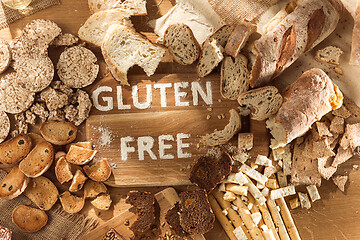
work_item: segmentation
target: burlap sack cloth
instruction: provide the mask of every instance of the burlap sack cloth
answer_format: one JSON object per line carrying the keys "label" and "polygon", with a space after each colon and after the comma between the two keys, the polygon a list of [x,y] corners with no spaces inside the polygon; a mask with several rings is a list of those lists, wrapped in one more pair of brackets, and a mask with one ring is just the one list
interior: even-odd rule
{"label": "burlap sack cloth", "polygon": [[1,2],[0,5],[0,30],[5,28],[9,26],[9,24],[13,22],[26,16],[28,16],[43,9],[47,8],[51,6],[60,4],[60,0],[33,0],[33,1],[26,9],[22,10],[15,10],[10,8],[6,6]]}
{"label": "burlap sack cloth", "polygon": [[[0,225],[11,229],[13,233],[13,240],[75,240],[87,233],[98,223],[93,219],[82,216],[84,215],[76,214],[72,215],[63,211],[61,206],[58,202],[51,210],[45,212],[48,216],[48,224],[38,232],[34,233],[27,233],[20,231],[18,227],[11,221],[12,210],[19,205],[29,203],[30,200],[25,195],[20,195],[19,197],[9,200],[0,199]],[[6,172],[0,169],[0,178],[1,180],[6,176]]]}

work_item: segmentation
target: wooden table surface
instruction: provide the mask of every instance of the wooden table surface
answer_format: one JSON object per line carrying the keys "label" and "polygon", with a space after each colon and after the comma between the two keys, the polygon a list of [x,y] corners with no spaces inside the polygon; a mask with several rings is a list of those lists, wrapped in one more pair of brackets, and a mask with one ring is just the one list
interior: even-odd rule
{"label": "wooden table surface", "polygon": [[[349,184],[347,185],[345,194],[340,192],[331,181],[324,181],[320,189],[322,200],[315,202],[310,210],[298,209],[291,211],[296,224],[303,239],[313,239],[320,240],[325,239],[350,240],[360,239],[360,215],[359,211],[360,203],[360,171],[353,169],[353,164],[360,164],[360,158],[355,158],[346,163],[339,169],[339,173],[349,174]],[[61,0],[61,5],[51,7],[35,14],[17,21],[11,24],[9,29],[0,30],[0,36],[9,40],[18,35],[21,30],[29,21],[39,18],[49,19],[54,21],[66,32],[76,34],[79,28],[85,21],[90,14],[86,0]],[[134,188],[110,188],[110,192],[114,203],[109,211],[99,211],[87,204],[82,213],[95,218],[102,222],[106,221],[117,215],[129,207],[124,201],[127,192]],[[148,9],[151,19],[158,17],[166,12],[174,3],[167,0],[148,0]],[[189,66],[185,67],[172,63],[171,57],[165,57],[163,62],[160,66],[156,73],[161,73],[194,72],[194,66]],[[146,33],[152,31],[147,27],[146,22],[150,19],[148,16],[132,18],[135,28],[139,31],[144,33],[154,40],[154,35]],[[205,235],[206,239],[227,239],[226,235],[217,222],[215,227],[212,231]],[[166,187],[152,187],[150,188],[141,188],[144,190],[158,192]],[[191,186],[179,186],[175,187],[179,191],[192,188]],[[135,68],[130,71],[130,74],[141,72],[140,68]],[[93,49],[102,61],[99,49]],[[104,64],[100,64],[103,71],[105,69]],[[156,5],[161,2],[159,7]],[[104,72],[99,75],[101,77]]]}

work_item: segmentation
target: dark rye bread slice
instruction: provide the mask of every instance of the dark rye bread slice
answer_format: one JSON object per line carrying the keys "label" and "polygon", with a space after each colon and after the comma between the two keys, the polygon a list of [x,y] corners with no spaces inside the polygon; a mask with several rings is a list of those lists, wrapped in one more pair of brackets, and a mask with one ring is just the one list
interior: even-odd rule
{"label": "dark rye bread slice", "polygon": [[190,234],[205,234],[213,228],[213,224],[215,220],[215,216],[211,209],[205,190],[197,190],[193,191],[182,192],[179,196],[180,198],[180,224],[184,230]]}
{"label": "dark rye bread slice", "polygon": [[7,141],[1,144],[0,145],[0,163],[6,165],[14,165],[21,161],[22,159],[26,157],[31,150],[32,144],[31,138],[29,136],[25,135],[20,135]]}
{"label": "dark rye bread slice", "polygon": [[148,192],[134,191],[130,191],[127,197],[125,202],[132,205],[132,206],[136,208],[137,212],[137,219],[130,227],[130,228],[134,233],[141,232],[139,233],[144,232],[150,229],[150,228],[155,222],[155,209],[154,205],[155,203],[155,199],[154,194]]}
{"label": "dark rye bread slice", "polygon": [[196,61],[199,56],[199,47],[190,27],[186,25],[181,23],[170,25],[167,29],[164,34],[164,44],[168,49],[170,53],[173,57],[175,61],[183,65],[189,65]]}
{"label": "dark rye bread slice", "polygon": [[168,223],[174,233],[178,236],[183,238],[187,238],[191,235],[184,231],[184,230],[180,224],[180,208],[179,203],[176,203],[175,206],[168,210],[165,217],[166,222]]}
{"label": "dark rye bread slice", "polygon": [[190,177],[190,181],[196,184],[200,187],[204,189],[208,192],[215,188],[215,186],[231,173],[232,166],[232,161],[230,156],[226,152],[222,152],[219,156],[203,156],[198,159],[194,165],[191,170]]}

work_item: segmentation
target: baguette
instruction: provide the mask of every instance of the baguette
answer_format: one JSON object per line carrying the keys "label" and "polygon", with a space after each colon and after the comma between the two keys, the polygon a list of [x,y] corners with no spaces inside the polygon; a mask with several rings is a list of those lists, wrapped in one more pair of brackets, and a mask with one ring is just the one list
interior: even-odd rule
{"label": "baguette", "polygon": [[294,139],[302,135],[308,131],[313,123],[329,112],[342,106],[343,100],[343,96],[341,92],[326,74],[323,70],[315,68],[307,71],[298,79],[285,90],[284,97],[284,102],[275,116],[273,116],[267,120],[266,125],[273,137],[271,140],[271,148],[275,149],[276,148],[283,147]]}
{"label": "baguette", "polygon": [[338,0],[304,0],[273,29],[254,42],[252,49],[250,51],[249,56],[253,56],[250,83],[251,87],[257,87],[265,85],[280,74],[284,70],[288,67],[305,52],[309,51],[332,33],[335,29],[338,23],[343,10],[342,3]]}

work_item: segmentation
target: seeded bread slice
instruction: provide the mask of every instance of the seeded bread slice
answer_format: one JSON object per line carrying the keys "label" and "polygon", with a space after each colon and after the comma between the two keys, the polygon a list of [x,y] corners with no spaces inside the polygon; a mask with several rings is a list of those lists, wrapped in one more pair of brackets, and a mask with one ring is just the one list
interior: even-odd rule
{"label": "seeded bread slice", "polygon": [[0,143],[2,143],[7,137],[10,131],[10,121],[8,116],[4,111],[0,111]]}
{"label": "seeded bread slice", "polygon": [[95,155],[97,151],[81,147],[75,146],[76,145],[71,145],[69,150],[66,156],[66,160],[70,163],[78,165],[83,165],[88,163],[92,160]]}
{"label": "seeded bread slice", "polygon": [[63,156],[59,158],[60,159],[56,162],[55,169],[55,174],[59,182],[62,184],[69,181],[73,178],[73,175],[71,171],[71,167],[69,163],[66,160],[65,156]]}
{"label": "seeded bread slice", "polygon": [[91,12],[97,12],[103,10],[118,8],[120,9],[132,11],[134,15],[147,15],[146,2],[146,0],[124,0],[120,1],[116,0],[88,0],[88,4]]}
{"label": "seeded bread slice", "polygon": [[108,10],[100,11],[90,16],[79,30],[78,33],[79,37],[84,41],[95,45],[96,46],[101,47],[103,41],[107,31],[109,27],[113,24],[118,24],[126,26],[131,28],[132,26],[131,20],[129,18],[132,14],[132,12],[120,9],[112,9]]}
{"label": "seeded bread slice", "polygon": [[236,110],[232,109],[228,112],[230,112],[230,117],[229,122],[225,127],[223,130],[214,131],[213,133],[203,136],[201,141],[206,145],[209,146],[214,146],[224,144],[232,138],[238,131],[241,127],[241,120],[239,115]]}
{"label": "seeded bread slice", "polygon": [[175,61],[183,65],[189,65],[196,61],[199,56],[199,49],[198,44],[189,26],[181,23],[170,25],[167,29],[164,34],[164,44],[168,49],[170,53],[173,57]]}
{"label": "seeded bread slice", "polygon": [[40,127],[40,131],[45,140],[55,145],[65,145],[74,141],[76,137],[77,133],[77,127],[72,124],[68,122],[60,122],[51,121],[47,122],[44,122]]}
{"label": "seeded bread slice", "polygon": [[107,188],[106,187],[102,182],[94,181],[90,179],[88,180],[87,180],[84,186],[84,197],[87,198],[94,198],[97,196],[101,193],[105,193],[107,192]]}
{"label": "seeded bread slice", "polygon": [[239,95],[245,92],[249,89],[249,81],[250,77],[249,75],[249,71],[247,67],[248,61],[246,57],[240,54],[234,59],[230,56],[226,56],[222,64],[221,71],[221,75],[220,92],[223,97],[232,100],[238,99]]}
{"label": "seeded bread slice", "polygon": [[25,191],[24,194],[42,210],[46,211],[51,209],[54,204],[56,203],[58,195],[59,195],[58,191],[55,185],[47,178],[43,176],[39,176],[41,177],[33,178],[31,181]]}
{"label": "seeded bread slice", "polygon": [[237,25],[233,31],[232,32],[228,39],[228,41],[225,47],[225,52],[231,56],[235,58],[236,58],[241,49],[244,47],[247,41],[251,34],[255,32],[257,28],[256,25],[253,24],[249,22],[244,22],[242,23]]}
{"label": "seeded bread slice", "polygon": [[222,49],[224,49],[229,39],[229,38],[235,27],[232,25],[225,25],[221,27],[211,35],[209,36],[208,40],[211,41],[215,40],[217,45],[222,47]]}
{"label": "seeded bread slice", "polygon": [[0,144],[0,163],[6,165],[14,165],[16,164],[26,157],[31,150],[32,146],[32,142],[30,137],[26,135],[20,135],[16,137],[8,140]]}
{"label": "seeded bread slice", "polygon": [[85,202],[85,198],[76,196],[71,194],[70,192],[66,191],[59,196],[60,201],[65,212],[66,211],[68,213],[73,214],[78,212],[82,210],[84,206]]}
{"label": "seeded bread slice", "polygon": [[0,183],[0,198],[8,199],[12,199],[18,196],[22,193],[23,193],[27,186],[29,181],[29,178],[24,175],[20,170],[18,166],[15,166]]}
{"label": "seeded bread slice", "polygon": [[43,211],[42,210],[23,205],[20,205],[13,210],[12,215],[12,222],[18,226],[22,231],[27,232],[31,232],[31,233],[39,231],[42,228],[47,224],[48,218],[47,214]]}
{"label": "seeded bread slice", "polygon": [[2,38],[0,38],[0,73],[3,73],[9,66],[11,62],[11,50],[9,45],[7,41]]}
{"label": "seeded bread slice", "polygon": [[199,77],[204,77],[210,74],[218,64],[222,61],[224,57],[222,53],[223,51],[222,47],[217,45],[216,40],[211,40],[213,41],[205,41],[203,45],[197,67],[197,73]]}
{"label": "seeded bread slice", "polygon": [[277,88],[272,86],[260,88],[251,90],[242,94],[238,97],[238,102],[241,107],[245,107],[251,110],[250,118],[256,120],[261,121],[266,119],[275,114],[279,109],[283,101],[283,99]]}
{"label": "seeded bread slice", "polygon": [[84,170],[87,176],[91,179],[95,181],[105,181],[110,177],[111,173],[111,168],[109,164],[107,159],[101,159],[101,160],[90,166],[87,165],[83,167]]}
{"label": "seeded bread slice", "polygon": [[109,210],[109,209],[111,206],[112,201],[110,195],[111,194],[100,194],[102,195],[98,195],[95,199],[91,201],[91,204],[95,207],[100,210]]}
{"label": "seeded bread slice", "polygon": [[324,48],[317,51],[315,56],[316,60],[330,64],[335,65],[339,65],[340,56],[344,53],[343,52],[340,48],[333,46],[328,46]]}
{"label": "seeded bread slice", "polygon": [[82,189],[83,185],[84,185],[87,178],[81,170],[77,170],[74,176],[70,188],[69,186],[69,191],[72,192],[76,192]]}
{"label": "seeded bread slice", "polygon": [[110,26],[105,37],[101,47],[104,58],[114,78],[123,85],[129,85],[127,77],[127,72],[132,66],[137,65],[141,67],[145,72],[149,76],[153,75],[166,51],[164,47],[154,44],[145,37],[131,29],[127,27],[115,24]]}

